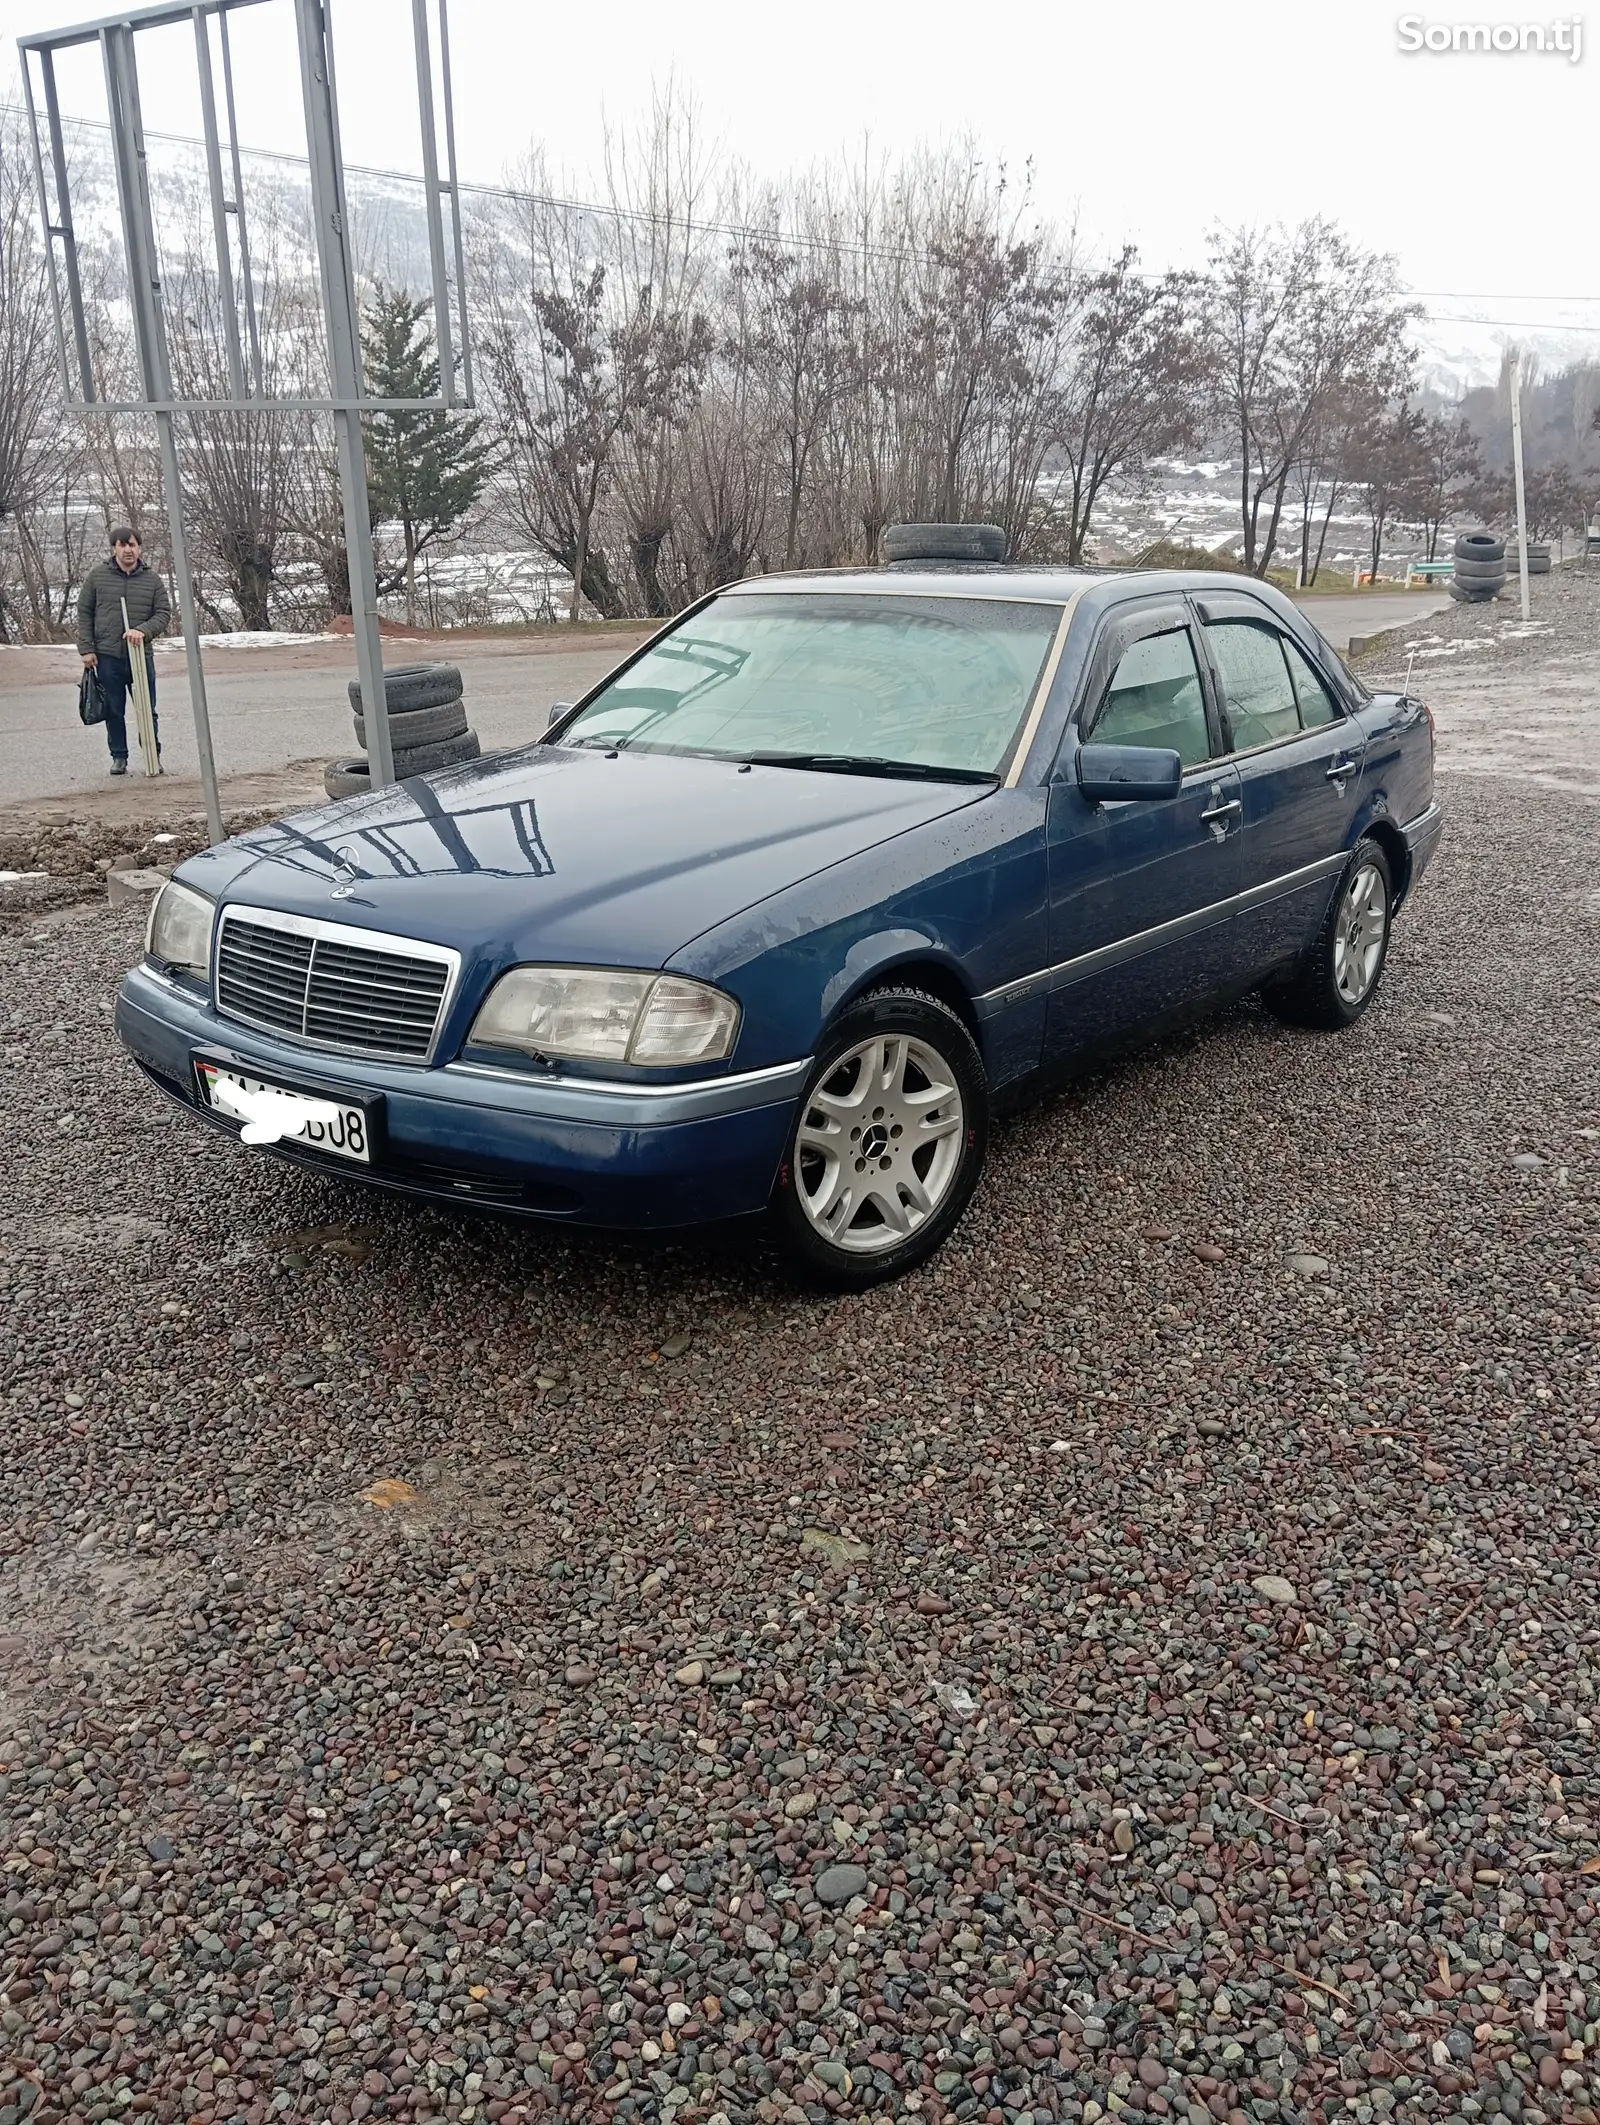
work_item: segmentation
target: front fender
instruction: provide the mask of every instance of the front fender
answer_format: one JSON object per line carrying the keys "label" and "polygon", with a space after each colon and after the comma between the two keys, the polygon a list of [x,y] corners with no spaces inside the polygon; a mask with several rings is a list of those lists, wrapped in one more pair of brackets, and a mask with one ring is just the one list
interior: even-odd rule
{"label": "front fender", "polygon": [[[1018,980],[1044,961],[1048,909],[1043,792],[1022,789],[997,793],[787,889],[694,940],[671,960],[670,969],[724,986],[737,997],[744,1013],[735,1067],[750,1070],[813,1053],[824,1029],[851,998],[878,980],[921,965],[935,971],[948,999],[969,999]],[[1023,1019],[1013,1013],[1000,1051],[979,1033],[992,1083],[1037,1064],[1037,1052],[1011,1057]]]}
{"label": "front fender", "polygon": [[826,984],[821,995],[821,1019],[825,1026],[854,998],[900,968],[916,964],[937,966],[963,996],[969,991],[954,953],[944,941],[923,928],[886,928],[861,937],[851,944],[839,969]]}

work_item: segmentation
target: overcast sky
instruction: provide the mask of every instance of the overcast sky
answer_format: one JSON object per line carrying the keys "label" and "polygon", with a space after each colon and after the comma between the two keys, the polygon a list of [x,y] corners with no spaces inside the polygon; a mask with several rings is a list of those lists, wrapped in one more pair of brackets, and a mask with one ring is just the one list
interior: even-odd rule
{"label": "overcast sky", "polygon": [[[670,77],[698,100],[708,138],[766,175],[841,153],[896,152],[967,133],[1019,173],[1030,162],[1040,205],[1102,243],[1131,237],[1153,265],[1199,263],[1209,225],[1328,214],[1364,243],[1396,252],[1408,281],[1446,312],[1456,296],[1479,295],[1508,320],[1553,318],[1543,298],[1600,296],[1590,168],[1600,112],[1600,54],[1403,54],[1397,29],[1405,7],[1351,0],[1335,9],[1235,0],[1222,9],[1164,0],[950,6],[942,0],[807,0],[793,7],[729,0],[541,7],[504,0],[452,0],[451,23],[462,177],[497,180],[534,139],[576,187],[597,164],[604,124],[635,119]],[[348,159],[417,167],[409,0],[331,0]],[[304,148],[290,0],[267,0],[235,16],[242,138],[253,145]],[[147,124],[181,131],[196,127],[192,36],[186,28],[149,33],[139,47]],[[16,33],[92,18],[96,0],[0,0],[8,56]],[[87,53],[62,73],[68,107],[104,116],[96,63]],[[1418,11],[1423,23],[1523,20],[1464,8]]]}

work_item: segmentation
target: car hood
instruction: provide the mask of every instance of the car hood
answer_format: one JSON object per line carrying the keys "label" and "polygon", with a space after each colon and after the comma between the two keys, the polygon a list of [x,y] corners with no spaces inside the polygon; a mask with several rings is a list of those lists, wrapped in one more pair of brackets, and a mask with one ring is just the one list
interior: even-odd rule
{"label": "car hood", "polygon": [[492,960],[543,956],[560,962],[661,966],[699,934],[775,893],[884,840],[988,795],[988,785],[921,782],[757,766],[668,754],[606,755],[591,750],[536,745],[292,817],[242,837],[184,866],[183,877],[223,899],[431,940]]}

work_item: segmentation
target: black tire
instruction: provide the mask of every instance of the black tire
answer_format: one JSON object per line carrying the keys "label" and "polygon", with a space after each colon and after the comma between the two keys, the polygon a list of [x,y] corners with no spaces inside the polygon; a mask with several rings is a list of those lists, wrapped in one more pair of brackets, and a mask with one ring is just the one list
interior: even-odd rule
{"label": "black tire", "polygon": [[[884,987],[857,1000],[825,1031],[772,1197],[771,1210],[781,1243],[792,1263],[808,1280],[836,1289],[862,1289],[900,1275],[934,1253],[963,1214],[981,1174],[988,1146],[989,1102],[982,1060],[967,1026],[947,1004],[908,984]],[[953,1114],[955,1125],[915,1146],[902,1136],[892,1091],[885,1090],[883,1106],[863,1107],[853,1136],[845,1136],[845,1120],[817,1106],[818,1095],[831,1086],[842,1103],[860,1086],[861,1068],[851,1054],[870,1039],[903,1035],[942,1068],[949,1096],[927,1106],[924,1119]],[[898,1242],[881,1237],[889,1222],[877,1211],[883,1195],[868,1196],[849,1217],[836,1240],[823,1232],[808,1205],[827,1184],[827,1153],[807,1146],[806,1137],[833,1118],[857,1173],[888,1172],[888,1188],[903,1215],[915,1214],[909,1190],[937,1186],[929,1208]],[[911,1053],[899,1062],[900,1087],[917,1099],[933,1082]],[[847,1211],[857,1192],[853,1180],[844,1204]],[[863,1157],[848,1148],[858,1142],[868,1147]]]}
{"label": "black tire", "polygon": [[1454,580],[1466,582],[1478,582],[1500,584],[1505,580],[1508,572],[1506,563],[1502,561],[1480,561],[1461,559],[1454,564]]}
{"label": "black tire", "polygon": [[[469,727],[464,702],[459,696],[454,700],[426,708],[388,714],[391,747],[396,751],[447,740],[461,735]],[[358,709],[353,716],[355,736],[364,750],[367,744],[364,715]]]}
{"label": "black tire", "polygon": [[[397,667],[384,673],[386,703],[391,714],[405,713],[441,705],[460,698],[463,692],[462,677],[458,667],[445,662]],[[363,709],[363,701],[359,679],[348,683],[351,709],[358,714]]]}
{"label": "black tire", "polygon": [[460,735],[438,743],[396,751],[394,758],[396,779],[401,780],[476,759],[481,756],[481,744],[476,731],[468,730]]}
{"label": "black tire", "polygon": [[347,760],[331,761],[325,768],[323,777],[325,790],[329,798],[335,800],[370,794],[372,785],[366,760]]}
{"label": "black tire", "polygon": [[1536,554],[1530,547],[1527,562],[1529,576],[1551,573],[1552,563],[1548,550],[1541,554]]}
{"label": "black tire", "polygon": [[1497,596],[1503,587],[1503,581],[1491,584],[1477,583],[1466,583],[1453,580],[1449,586],[1449,595],[1458,602],[1488,602]]}
{"label": "black tire", "polygon": [[1006,538],[1002,527],[986,524],[898,524],[887,527],[883,536],[883,551],[886,562],[939,561],[1000,562],[1005,558]]}
{"label": "black tire", "polygon": [[[1380,985],[1387,958],[1395,896],[1391,867],[1381,845],[1367,838],[1358,844],[1341,875],[1318,937],[1296,974],[1286,983],[1263,993],[1268,1008],[1284,1022],[1328,1030],[1340,1030],[1354,1023],[1369,1006]],[[1340,971],[1347,968],[1350,926],[1360,912],[1365,917],[1372,903],[1359,911],[1351,902],[1363,873],[1373,873],[1381,890],[1381,929],[1375,962],[1364,970],[1364,985],[1354,997]]]}
{"label": "black tire", "polygon": [[1465,559],[1481,562],[1504,561],[1506,554],[1505,538],[1482,531],[1458,535],[1454,547],[1454,556],[1458,561]]}

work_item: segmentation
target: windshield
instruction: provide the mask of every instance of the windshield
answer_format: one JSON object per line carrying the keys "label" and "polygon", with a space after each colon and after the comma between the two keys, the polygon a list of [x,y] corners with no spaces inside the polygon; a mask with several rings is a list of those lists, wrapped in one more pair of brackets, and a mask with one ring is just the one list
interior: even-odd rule
{"label": "windshield", "polygon": [[1028,707],[1061,616],[1061,606],[977,598],[772,592],[721,597],[697,613],[604,687],[560,736],[559,743],[692,753],[770,763],[884,770],[899,764],[924,774],[997,777]]}

